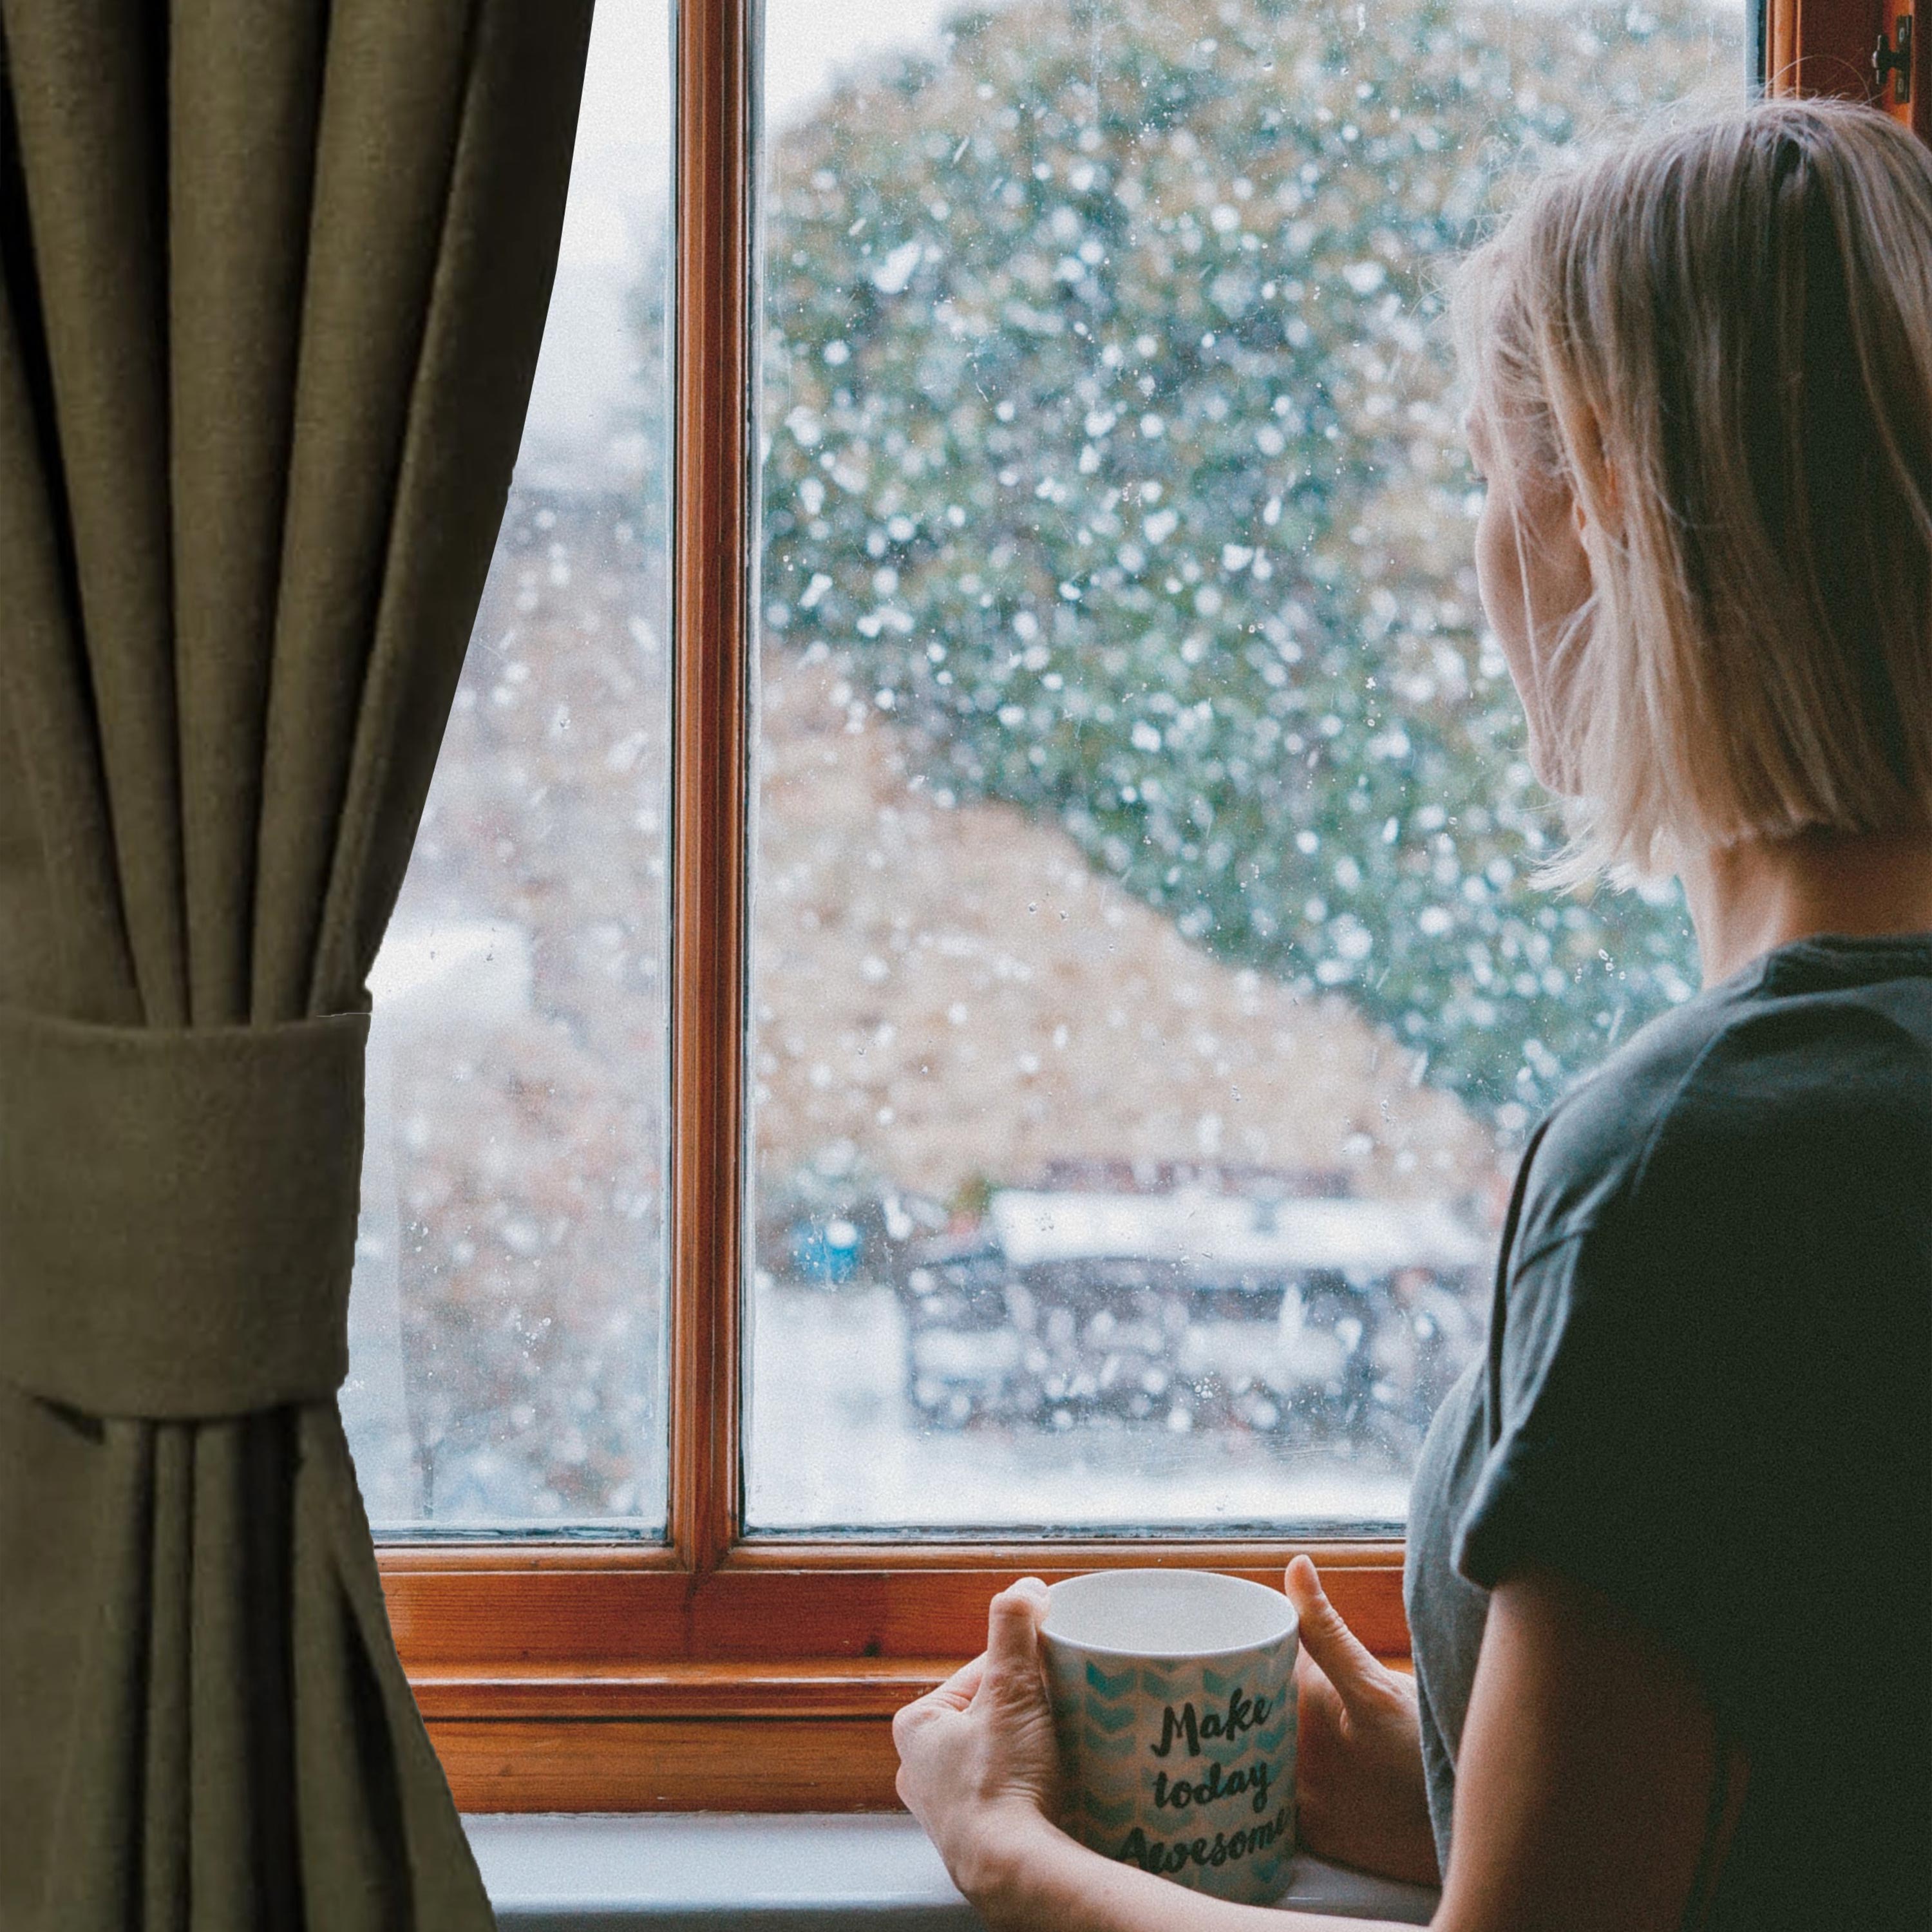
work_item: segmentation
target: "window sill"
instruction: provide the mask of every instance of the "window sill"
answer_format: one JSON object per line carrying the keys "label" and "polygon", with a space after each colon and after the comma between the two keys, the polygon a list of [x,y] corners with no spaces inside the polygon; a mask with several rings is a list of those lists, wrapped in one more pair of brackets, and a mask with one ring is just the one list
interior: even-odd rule
{"label": "window sill", "polygon": [[[669,1932],[806,1932],[808,1928],[864,1927],[869,1932],[971,1932],[980,1922],[951,1884],[938,1856],[914,1820],[902,1815],[518,1814],[469,1814],[464,1821],[500,1922],[507,1932],[616,1932],[632,1927]],[[1427,1922],[1435,1894],[1327,1866],[1304,1855],[1283,1906],[1417,1924]]]}

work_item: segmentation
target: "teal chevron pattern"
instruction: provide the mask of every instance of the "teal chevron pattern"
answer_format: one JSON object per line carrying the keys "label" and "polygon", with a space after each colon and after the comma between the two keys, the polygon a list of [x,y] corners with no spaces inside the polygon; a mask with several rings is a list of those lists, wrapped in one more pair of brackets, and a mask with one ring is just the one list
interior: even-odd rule
{"label": "teal chevron pattern", "polygon": [[1134,1687],[1136,1672],[1132,1670],[1112,1676],[1101,1671],[1090,1659],[1085,1664],[1085,1677],[1088,1688],[1105,1702],[1112,1702],[1124,1698]]}
{"label": "teal chevron pattern", "polygon": [[1288,1714],[1282,1722],[1271,1724],[1255,1733],[1253,1742],[1256,1748],[1264,1753],[1271,1754],[1280,1750],[1285,1743],[1297,1734],[1292,1700],[1286,1701]]}
{"label": "teal chevron pattern", "polygon": [[[1269,1903],[1286,1888],[1294,1845],[1293,1785],[1297,1718],[1292,1675],[1295,1646],[1291,1639],[1270,1653],[1238,1658],[1229,1670],[1162,1660],[1118,1658],[1116,1669],[1066,1646],[1048,1646],[1047,1672],[1072,1804],[1067,1822],[1076,1835],[1093,1849],[1217,1897]],[[1265,1815],[1254,1813],[1246,1780],[1265,1763]],[[1250,1713],[1264,1697],[1267,1715],[1256,1725]]]}
{"label": "teal chevron pattern", "polygon": [[1111,1804],[1090,1792],[1084,1796],[1082,1808],[1085,1816],[1111,1834],[1124,1830],[1134,1818],[1136,1800],[1130,1796]]}

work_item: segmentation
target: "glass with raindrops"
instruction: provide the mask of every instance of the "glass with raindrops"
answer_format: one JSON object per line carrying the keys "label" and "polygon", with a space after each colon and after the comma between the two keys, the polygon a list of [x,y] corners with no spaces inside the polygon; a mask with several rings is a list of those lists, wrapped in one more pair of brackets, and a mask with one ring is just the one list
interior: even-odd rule
{"label": "glass with raindrops", "polygon": [[665,1245],[668,650],[662,278],[670,142],[669,16],[666,0],[601,0],[596,12],[558,270],[511,496],[405,884],[374,971],[362,1216],[350,1307],[350,1371],[340,1405],[367,1509],[379,1534],[592,1527],[654,1535],[666,1522]]}
{"label": "glass with raindrops", "polygon": [[767,0],[762,213],[759,718],[753,934],[747,1517],[754,1530],[1400,1528],[1412,1462],[1435,1405],[1481,1348],[1500,1211],[1528,1126],[1568,1082],[1696,984],[1690,935],[1675,887],[1556,897],[1527,883],[1562,830],[1524,761],[1521,714],[1478,604],[1470,552],[1477,496],[1442,316],[1448,274],[1540,157],[1691,91],[1743,89],[1742,8],[1725,0],[1550,5],[1494,0],[1028,0],[964,9]]}

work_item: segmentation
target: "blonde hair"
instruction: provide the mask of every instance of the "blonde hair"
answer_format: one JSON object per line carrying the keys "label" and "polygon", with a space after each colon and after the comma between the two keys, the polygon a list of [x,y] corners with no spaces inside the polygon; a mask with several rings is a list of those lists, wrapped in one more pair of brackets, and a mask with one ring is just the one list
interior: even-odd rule
{"label": "blonde hair", "polygon": [[1570,844],[1539,876],[1544,884],[1575,885],[1606,871],[1621,883],[1667,871],[1676,841],[1718,844],[1820,826],[1855,833],[1932,826],[1932,155],[1902,127],[1872,110],[1833,100],[1778,100],[1671,128],[1540,177],[1504,227],[1464,265],[1453,298],[1464,370],[1512,455],[1564,483],[1582,508],[1593,587],[1552,656],[1553,754],[1569,803]]}

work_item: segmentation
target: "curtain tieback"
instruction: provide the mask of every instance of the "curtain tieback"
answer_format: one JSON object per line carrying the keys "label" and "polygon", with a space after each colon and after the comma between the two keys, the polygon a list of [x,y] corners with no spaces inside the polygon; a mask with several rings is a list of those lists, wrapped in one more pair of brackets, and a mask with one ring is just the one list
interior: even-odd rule
{"label": "curtain tieback", "polygon": [[201,1420],[331,1398],[347,1373],[347,1306],[358,1204],[367,1013],[350,1013],[279,1025],[172,1030],[90,1025],[0,1010],[0,1376],[33,1394],[92,1414]]}

